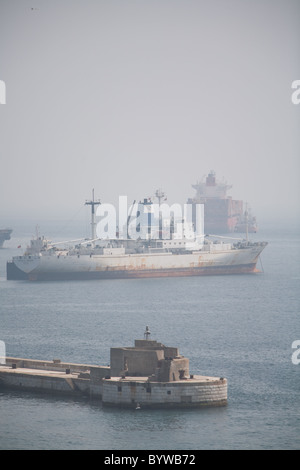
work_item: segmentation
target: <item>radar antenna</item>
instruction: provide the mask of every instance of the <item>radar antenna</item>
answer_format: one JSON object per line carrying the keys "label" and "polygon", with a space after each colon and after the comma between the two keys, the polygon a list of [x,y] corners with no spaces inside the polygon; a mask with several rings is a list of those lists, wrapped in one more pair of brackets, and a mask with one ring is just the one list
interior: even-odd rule
{"label": "radar antenna", "polygon": [[159,204],[160,207],[161,201],[164,197],[166,200],[165,193],[160,189],[158,189],[157,191],[156,189],[155,196],[158,200]]}

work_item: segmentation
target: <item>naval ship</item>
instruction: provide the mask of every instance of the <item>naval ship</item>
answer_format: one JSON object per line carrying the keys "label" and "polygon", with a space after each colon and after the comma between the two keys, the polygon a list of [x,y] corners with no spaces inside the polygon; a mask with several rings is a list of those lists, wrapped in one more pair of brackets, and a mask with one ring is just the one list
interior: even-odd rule
{"label": "naval ship", "polygon": [[10,240],[12,231],[12,229],[0,229],[0,248],[2,248],[5,240]]}
{"label": "naval ship", "polygon": [[43,237],[38,236],[33,239],[23,255],[14,257],[7,265],[7,279],[25,279],[33,281],[104,279],[190,276],[253,273],[258,272],[257,265],[259,257],[268,242],[252,242],[247,238],[228,243],[220,237],[206,235],[202,239],[186,237],[177,238],[172,231],[169,239],[153,238],[142,239],[122,238],[99,239],[95,237],[94,207],[97,203],[93,200],[85,204],[90,204],[92,208],[92,239],[83,239],[75,245],[70,247],[61,247],[65,242],[53,243]]}

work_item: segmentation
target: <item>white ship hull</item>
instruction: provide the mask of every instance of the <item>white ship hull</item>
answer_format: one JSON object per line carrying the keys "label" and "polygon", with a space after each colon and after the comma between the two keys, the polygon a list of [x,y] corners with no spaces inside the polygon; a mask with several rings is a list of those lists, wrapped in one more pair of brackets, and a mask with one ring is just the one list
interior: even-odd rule
{"label": "white ship hull", "polygon": [[131,278],[177,276],[211,275],[220,274],[236,274],[256,272],[256,266],[259,256],[266,244],[260,243],[240,248],[222,249],[222,247],[217,250],[175,254],[170,252],[137,254],[106,254],[102,255],[92,254],[71,254],[67,252],[55,255],[46,253],[42,254],[16,257],[13,260],[14,264],[32,280],[54,280],[112,278]]}

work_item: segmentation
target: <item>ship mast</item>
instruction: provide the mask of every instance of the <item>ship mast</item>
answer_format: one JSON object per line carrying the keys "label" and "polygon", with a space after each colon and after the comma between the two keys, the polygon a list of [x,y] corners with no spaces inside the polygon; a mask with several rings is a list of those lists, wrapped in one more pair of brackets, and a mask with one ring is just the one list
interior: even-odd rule
{"label": "ship mast", "polygon": [[90,205],[91,207],[91,218],[92,236],[92,240],[95,240],[96,236],[95,225],[96,227],[95,220],[95,206],[101,204],[100,200],[95,201],[94,198],[94,188],[92,191],[92,200],[88,201],[85,202],[85,205]]}
{"label": "ship mast", "polygon": [[157,189],[155,193],[155,197],[158,199],[159,209],[159,239],[162,239],[162,215],[160,211],[161,200],[164,198],[166,199],[165,194],[161,189]]}
{"label": "ship mast", "polygon": [[157,191],[156,189],[155,195],[158,200],[159,204],[160,207],[161,201],[165,196],[165,193],[160,189],[158,189]]}

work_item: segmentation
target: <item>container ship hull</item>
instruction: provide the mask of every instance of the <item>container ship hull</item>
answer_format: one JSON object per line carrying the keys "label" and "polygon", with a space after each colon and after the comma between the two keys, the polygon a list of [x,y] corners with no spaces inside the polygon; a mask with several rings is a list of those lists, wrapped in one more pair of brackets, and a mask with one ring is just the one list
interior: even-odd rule
{"label": "container ship hull", "polygon": [[23,278],[34,281],[63,280],[115,279],[132,278],[176,277],[187,276],[217,275],[232,274],[242,274],[258,272],[256,265],[260,254],[265,247],[263,242],[243,248],[222,250],[209,252],[195,252],[188,254],[163,253],[159,254],[128,254],[115,256],[111,255],[60,255],[56,256],[50,255],[27,256],[16,257],[13,261],[15,273],[9,276],[9,269],[12,274],[12,265],[8,270],[8,279],[12,279]]}

